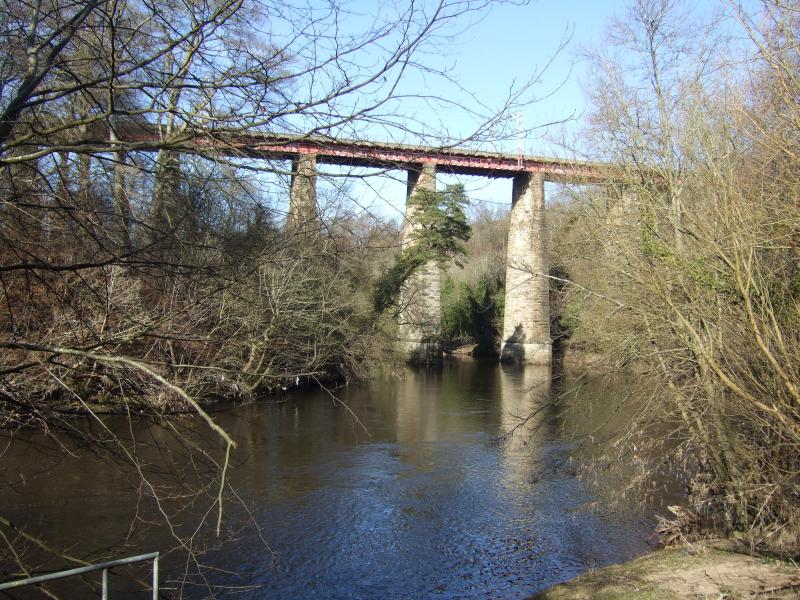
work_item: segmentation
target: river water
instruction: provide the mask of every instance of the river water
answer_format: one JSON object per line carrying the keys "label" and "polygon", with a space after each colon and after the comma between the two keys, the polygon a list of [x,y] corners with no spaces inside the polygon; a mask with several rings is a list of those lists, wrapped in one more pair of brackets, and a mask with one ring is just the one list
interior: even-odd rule
{"label": "river water", "polygon": [[[458,360],[437,371],[410,371],[401,379],[378,380],[335,390],[336,401],[323,390],[303,390],[222,411],[214,415],[239,443],[230,477],[249,512],[246,516],[260,527],[261,538],[245,527],[232,542],[203,556],[207,580],[222,597],[246,598],[524,598],[551,585],[603,565],[625,560],[648,550],[649,524],[632,513],[614,514],[575,474],[575,462],[569,458],[577,443],[569,432],[591,430],[595,420],[605,419],[625,387],[584,385],[577,400],[588,409],[564,413],[547,400],[577,380],[569,378],[554,391],[548,369],[510,367]],[[130,491],[131,475],[84,457],[45,459],[38,444],[16,440],[2,458],[5,485],[0,492],[0,516],[9,517],[81,557],[111,547],[138,517],[147,521],[140,497]],[[131,536],[127,553],[168,549],[168,534],[151,530],[141,537]],[[163,585],[174,590],[181,571],[167,559],[164,566]],[[208,588],[182,587],[183,597],[208,597]],[[227,515],[234,523],[246,514],[234,502]],[[110,427],[130,428],[123,419],[111,420]],[[189,523],[195,507],[189,507],[182,518]]]}

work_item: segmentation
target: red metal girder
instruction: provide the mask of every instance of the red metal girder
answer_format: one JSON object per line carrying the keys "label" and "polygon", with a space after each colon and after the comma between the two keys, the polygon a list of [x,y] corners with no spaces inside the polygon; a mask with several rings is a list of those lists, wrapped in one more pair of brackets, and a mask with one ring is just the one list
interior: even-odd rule
{"label": "red metal girder", "polygon": [[[265,158],[289,159],[298,154],[316,154],[318,162],[363,167],[392,168],[410,168],[423,163],[434,163],[440,171],[494,177],[511,177],[526,173],[541,173],[549,180],[568,181],[600,181],[614,179],[611,167],[607,165],[559,159],[474,151],[460,148],[438,148],[374,142],[335,140],[307,138],[295,139],[285,136],[263,134],[259,135],[216,136],[208,135],[194,137],[179,145],[188,151],[205,149],[231,156],[241,155]],[[161,141],[156,131],[139,129],[124,136],[127,141],[148,142],[159,145]]]}

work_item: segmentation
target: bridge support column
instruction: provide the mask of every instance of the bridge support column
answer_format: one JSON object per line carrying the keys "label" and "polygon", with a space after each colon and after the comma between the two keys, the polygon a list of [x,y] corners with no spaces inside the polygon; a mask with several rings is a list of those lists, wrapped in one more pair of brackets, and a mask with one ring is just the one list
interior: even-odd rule
{"label": "bridge support column", "polygon": [[[442,362],[441,333],[441,269],[435,261],[430,261],[411,276],[402,287],[400,297],[398,347],[410,362],[427,364]],[[419,227],[416,214],[418,210],[413,201],[414,194],[421,190],[436,191],[436,168],[434,163],[424,163],[417,169],[408,171],[407,201],[402,246],[406,248],[416,243],[415,234]]]}
{"label": "bridge support column", "polygon": [[527,173],[514,176],[512,206],[508,235],[505,309],[501,358],[504,362],[519,362],[541,364],[550,364],[552,357],[552,352],[549,327],[549,285],[544,226],[544,182],[542,174]]}
{"label": "bridge support column", "polygon": [[318,224],[318,211],[316,193],[316,180],[317,176],[316,161],[316,153],[300,153],[292,162],[291,170],[292,172],[289,211],[287,217],[287,226],[299,229],[315,229]]}

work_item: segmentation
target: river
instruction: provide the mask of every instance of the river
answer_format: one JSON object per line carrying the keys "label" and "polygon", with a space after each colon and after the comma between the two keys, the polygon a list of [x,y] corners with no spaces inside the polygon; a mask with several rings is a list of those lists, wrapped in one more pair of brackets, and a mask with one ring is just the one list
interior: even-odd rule
{"label": "river", "polygon": [[[565,413],[547,401],[554,395],[548,369],[455,361],[438,370],[411,370],[402,379],[380,379],[335,390],[335,399],[324,390],[301,390],[216,412],[215,417],[238,443],[230,479],[244,503],[229,503],[226,515],[232,526],[249,519],[261,528],[245,527],[229,543],[202,556],[207,579],[220,596],[242,598],[522,598],[588,570],[647,552],[651,524],[632,513],[616,514],[575,474],[575,440],[569,432],[591,430],[595,420],[607,419],[625,386],[584,384],[577,398],[588,410]],[[89,556],[116,543],[137,519],[148,520],[142,494],[132,493],[130,473],[76,452],[73,459],[54,452],[51,445],[18,436],[4,454],[0,513],[78,556]],[[174,545],[164,527],[131,535],[124,552],[166,550]],[[165,588],[175,590],[183,571],[167,557],[162,578]],[[181,588],[185,598],[207,598],[208,589],[194,585]],[[176,520],[192,523],[193,512],[209,508],[190,503]],[[130,430],[126,420],[114,417],[105,421],[113,429]],[[170,444],[159,444],[162,460],[169,462]],[[568,377],[559,390],[578,381]],[[132,596],[123,586],[118,597]]]}

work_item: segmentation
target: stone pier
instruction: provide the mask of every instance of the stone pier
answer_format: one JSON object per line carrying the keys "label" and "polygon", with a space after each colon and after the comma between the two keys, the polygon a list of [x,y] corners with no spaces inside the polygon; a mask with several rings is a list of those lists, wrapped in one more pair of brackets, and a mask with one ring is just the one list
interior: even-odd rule
{"label": "stone pier", "polygon": [[[549,331],[549,289],[545,254],[543,214],[543,181],[620,184],[621,165],[493,152],[455,147],[435,147],[366,140],[336,139],[326,136],[254,132],[250,134],[199,136],[188,142],[200,155],[210,151],[229,157],[292,161],[291,199],[286,224],[288,231],[313,234],[296,236],[301,243],[314,238],[321,228],[316,198],[317,163],[360,168],[404,169],[409,171],[409,195],[416,189],[435,189],[435,170],[454,175],[514,178],[514,197],[509,235],[505,317],[502,356],[503,360],[547,364],[552,355]],[[424,266],[401,291],[402,302],[398,342],[412,359],[436,363],[441,357],[441,328],[440,271],[434,263]],[[162,135],[156,127],[138,124],[114,129],[119,140],[99,129],[91,128],[82,139],[91,145],[108,144],[108,152],[117,152],[120,142],[143,144],[141,151],[162,152]],[[414,243],[414,206],[408,206],[404,245]]]}
{"label": "stone pier", "polygon": [[544,224],[544,177],[537,173],[521,173],[514,176],[512,206],[508,236],[505,311],[501,355],[502,361],[541,364],[550,364],[552,357],[549,323],[549,285]]}
{"label": "stone pier", "polygon": [[[409,361],[417,363],[439,363],[442,359],[441,334],[441,269],[435,261],[430,261],[411,276],[401,289],[399,318],[398,347]],[[418,190],[436,191],[436,167],[434,163],[425,163],[408,171],[407,201],[402,246],[406,248],[416,243],[415,233],[420,229],[416,217],[417,208],[411,199]]]}
{"label": "stone pier", "polygon": [[287,226],[301,230],[316,229],[319,223],[319,218],[316,193],[317,170],[316,165],[316,153],[300,153],[292,161],[291,171],[292,173],[289,210],[287,217]]}

